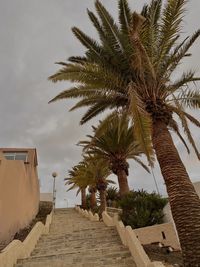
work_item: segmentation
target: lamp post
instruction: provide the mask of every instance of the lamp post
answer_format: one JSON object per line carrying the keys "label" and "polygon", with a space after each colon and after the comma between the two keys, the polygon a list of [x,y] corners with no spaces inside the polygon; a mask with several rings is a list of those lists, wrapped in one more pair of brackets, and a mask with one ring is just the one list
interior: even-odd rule
{"label": "lamp post", "polygon": [[57,178],[57,174],[58,173],[54,172],[52,174],[53,180],[54,178],[53,183],[53,212],[55,209],[56,195],[55,180],[56,176]]}
{"label": "lamp post", "polygon": [[69,204],[68,203],[68,199],[64,198],[64,199],[67,203],[67,209]]}

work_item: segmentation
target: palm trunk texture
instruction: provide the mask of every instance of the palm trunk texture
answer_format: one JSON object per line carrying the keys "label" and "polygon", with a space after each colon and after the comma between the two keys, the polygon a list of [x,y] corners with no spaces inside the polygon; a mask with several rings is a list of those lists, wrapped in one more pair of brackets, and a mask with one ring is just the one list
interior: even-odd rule
{"label": "palm trunk texture", "polygon": [[195,190],[193,185],[190,180],[189,176],[182,162],[165,123],[161,122],[155,122],[153,126],[153,134],[152,138],[153,144],[155,150],[162,174],[163,175],[167,190],[172,213],[178,234],[182,251],[183,258],[185,267],[200,267],[200,200]]}
{"label": "palm trunk texture", "polygon": [[86,209],[86,188],[82,188],[81,191],[81,205],[83,209]]}
{"label": "palm trunk texture", "polygon": [[91,210],[93,211],[95,209],[96,205],[96,196],[95,192],[92,192],[90,196],[90,200]]}
{"label": "palm trunk texture", "polygon": [[104,212],[106,209],[106,191],[104,190],[99,190],[100,198],[100,217],[102,217],[103,210]]}
{"label": "palm trunk texture", "polygon": [[129,189],[128,183],[127,176],[124,170],[123,169],[119,169],[117,172],[118,181],[119,185],[120,196],[123,196],[127,194],[127,192],[128,194],[130,190]]}

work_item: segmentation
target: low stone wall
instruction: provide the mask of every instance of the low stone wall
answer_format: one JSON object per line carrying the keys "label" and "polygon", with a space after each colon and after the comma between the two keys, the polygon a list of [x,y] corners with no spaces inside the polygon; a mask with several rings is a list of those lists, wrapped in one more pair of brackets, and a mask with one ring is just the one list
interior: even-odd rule
{"label": "low stone wall", "polygon": [[143,248],[133,229],[129,226],[125,227],[122,221],[118,221],[116,217],[112,218],[105,212],[104,211],[102,215],[104,223],[108,226],[115,226],[117,230],[122,242],[124,246],[128,247],[129,250],[135,262],[137,267],[164,267],[164,265],[160,262],[151,262],[151,261],[146,253]]}
{"label": "low stone wall", "polygon": [[1,251],[0,256],[0,266],[5,267],[12,267],[16,263],[18,259],[21,259],[28,258],[35,247],[39,239],[42,234],[48,234],[49,232],[50,225],[52,220],[52,211],[47,217],[45,225],[43,223],[39,222],[35,224],[35,225],[29,234],[23,242],[19,240],[13,240],[6,248]]}
{"label": "low stone wall", "polygon": [[106,207],[106,211],[110,217],[115,217],[120,218],[120,214],[122,213],[122,209],[115,208],[111,207]]}
{"label": "low stone wall", "polygon": [[[151,262],[149,258],[143,248],[140,242],[135,233],[130,226],[125,227],[122,221],[118,221],[116,217],[113,218],[108,215],[107,212],[103,212],[102,217],[104,222],[106,226],[115,226],[117,230],[122,242],[124,246],[128,247],[129,250],[135,262],[137,267],[164,267],[164,265],[160,262]],[[91,220],[95,215],[97,219],[96,213],[94,216],[91,212],[84,210],[83,210],[79,207],[75,207],[76,210],[85,217]]]}
{"label": "low stone wall", "polygon": [[79,206],[75,206],[75,210],[81,214],[85,217],[89,219],[91,221],[95,221],[93,222],[98,221],[99,221],[99,215],[97,213],[93,214],[90,210],[89,212],[86,210],[81,209]]}

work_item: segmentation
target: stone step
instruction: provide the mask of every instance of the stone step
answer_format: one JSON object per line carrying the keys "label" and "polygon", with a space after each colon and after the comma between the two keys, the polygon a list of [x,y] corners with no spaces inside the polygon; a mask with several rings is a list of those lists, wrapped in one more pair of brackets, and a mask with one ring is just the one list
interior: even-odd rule
{"label": "stone step", "polygon": [[[60,244],[49,246],[37,246],[34,251],[38,252],[39,251],[44,251],[48,250],[51,251],[58,250],[63,248],[64,249],[78,249],[85,248],[83,249],[88,250],[92,248],[102,248],[102,243],[92,243],[92,244],[89,242],[87,243],[83,241],[82,243],[78,243],[70,244],[72,243],[66,244],[58,245]],[[114,245],[117,245],[117,242],[113,240],[108,241],[110,242],[103,243],[103,247],[109,248],[110,247]],[[121,244],[118,243],[120,247]]]}
{"label": "stone step", "polygon": [[90,239],[94,239],[98,241],[99,240],[105,239],[105,240],[114,238],[115,239],[119,239],[119,237],[116,232],[114,233],[112,232],[106,235],[106,233],[96,233],[92,234],[92,233],[89,234],[83,233],[71,235],[69,235],[71,234],[62,236],[58,235],[53,237],[46,237],[48,238],[42,237],[43,238],[39,239],[38,244],[47,243],[52,243],[56,241],[61,242],[65,242],[77,240],[81,240],[83,239],[85,240]]}
{"label": "stone step", "polygon": [[21,263],[15,265],[15,267],[131,267],[135,267],[137,266],[133,263],[118,263],[120,264],[113,263],[115,264],[109,263],[110,264],[101,263],[95,264],[97,263],[89,263],[77,264],[79,263],[74,264],[70,264],[66,263],[61,260],[57,260],[56,262],[46,262],[46,265],[44,266],[44,264],[42,263],[37,263],[39,262],[33,263],[35,262],[29,263],[25,263],[21,264]]}
{"label": "stone step", "polygon": [[[63,231],[63,233],[59,233],[58,231],[53,232],[51,228],[51,237],[56,237],[60,235],[60,236],[63,235],[61,236],[73,235],[80,234],[78,235],[85,234],[103,234],[110,233],[114,233],[118,234],[117,233],[116,229],[112,228],[107,228],[103,227],[105,228],[83,228],[81,229],[82,228],[67,229],[70,231]],[[42,237],[46,237],[45,235]]]}
{"label": "stone step", "polygon": [[[36,249],[32,252],[31,257],[38,256],[52,255],[65,254],[72,254],[70,255],[77,253],[75,254],[82,255],[83,253],[83,257],[85,255],[85,251],[86,251],[84,247],[76,248],[78,247],[72,248],[74,247],[68,247],[66,248],[62,247],[58,249],[56,249],[54,248],[53,250],[44,248],[45,249]],[[92,247],[90,248],[87,247],[87,253],[95,253],[95,255],[99,254],[103,254],[115,252],[127,251],[127,249],[122,245],[118,245],[114,243],[113,244],[111,247],[110,244],[107,246]]]}
{"label": "stone step", "polygon": [[100,256],[97,257],[96,254],[90,255],[83,257],[82,256],[78,257],[78,255],[74,255],[74,257],[69,257],[69,255],[63,254],[47,256],[40,257],[36,257],[23,260],[19,260],[19,261],[16,266],[24,266],[24,264],[30,264],[28,263],[34,264],[37,266],[36,264],[42,264],[43,262],[43,266],[49,266],[48,263],[54,264],[54,266],[58,266],[56,264],[61,261],[66,264],[74,266],[77,264],[84,266],[84,264],[92,264],[93,262],[93,266],[102,265],[102,266],[114,264],[134,264],[134,262],[129,252],[126,252],[122,253],[116,253],[108,254]]}
{"label": "stone step", "polygon": [[104,249],[100,249],[94,250],[96,249],[91,250],[87,250],[87,255],[85,251],[85,250],[78,251],[76,250],[71,251],[67,250],[54,251],[54,253],[49,253],[48,249],[45,254],[41,254],[31,255],[30,260],[35,259],[40,259],[45,257],[60,256],[64,255],[68,257],[73,260],[75,257],[75,259],[79,259],[83,261],[89,257],[94,257],[94,255],[99,259],[103,257],[119,257],[130,256],[130,252],[125,249],[115,248],[117,249],[112,249],[108,250]]}
{"label": "stone step", "polygon": [[90,232],[87,234],[87,232],[80,231],[80,232],[64,234],[59,234],[48,236],[42,236],[39,240],[38,242],[43,242],[45,241],[50,242],[56,240],[64,241],[65,240],[73,240],[73,239],[77,240],[81,239],[80,240],[84,238],[85,239],[92,239],[92,238],[97,240],[103,238],[108,238],[106,239],[112,238],[119,237],[116,231],[114,233],[113,231],[109,232],[105,231],[106,232],[98,232],[94,233]]}
{"label": "stone step", "polygon": [[[86,230],[84,231],[89,230],[105,230],[104,227],[105,226],[100,225],[96,225],[96,227],[95,227],[91,225],[87,225],[83,223],[82,224],[70,227],[71,226],[66,227],[62,225],[61,224],[60,229],[58,223],[55,227],[51,226],[50,229],[50,230],[53,235],[54,231],[56,233],[65,233],[66,231],[69,232],[75,230]],[[66,225],[68,224],[67,222]]]}

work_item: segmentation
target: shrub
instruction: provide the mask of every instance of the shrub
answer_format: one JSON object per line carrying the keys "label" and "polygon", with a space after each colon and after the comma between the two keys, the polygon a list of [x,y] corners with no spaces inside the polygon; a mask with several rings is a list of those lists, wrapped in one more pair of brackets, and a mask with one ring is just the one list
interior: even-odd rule
{"label": "shrub", "polygon": [[113,186],[110,186],[106,191],[106,196],[107,206],[112,207],[118,207],[118,202],[120,197],[119,192],[117,188]]}
{"label": "shrub", "polygon": [[129,225],[133,228],[139,228],[153,225],[163,223],[163,209],[167,202],[167,199],[163,198],[159,195],[153,192],[154,193],[147,193],[146,191],[140,190],[142,191],[132,191],[123,197],[122,198],[119,202],[119,204],[122,209],[121,219],[125,225]]}

